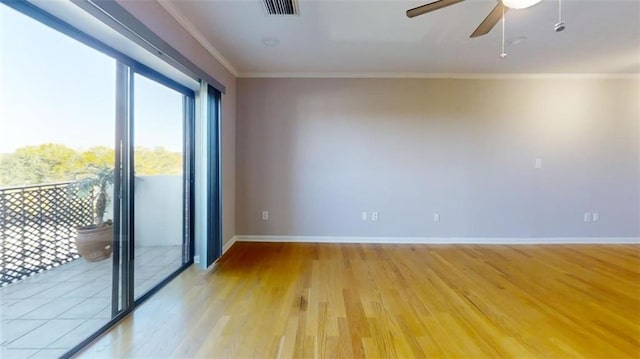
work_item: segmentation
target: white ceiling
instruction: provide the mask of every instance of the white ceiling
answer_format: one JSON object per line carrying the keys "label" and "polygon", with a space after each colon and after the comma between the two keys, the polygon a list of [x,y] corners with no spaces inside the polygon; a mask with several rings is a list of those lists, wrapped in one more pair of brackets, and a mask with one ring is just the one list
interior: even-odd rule
{"label": "white ceiling", "polygon": [[[506,38],[525,36],[529,39],[521,44],[507,46],[508,59],[501,59],[501,29],[498,24],[488,35],[473,40],[468,37],[495,5],[497,0],[468,0],[440,10],[411,19],[406,17],[405,10],[431,1],[315,0],[299,0],[300,16],[267,16],[261,0],[195,0],[172,1],[162,0],[161,4],[206,47],[220,58],[232,71],[241,76],[268,76],[340,74],[394,74],[398,75],[548,73],[593,73],[636,74],[640,72],[640,0],[563,0],[563,19],[567,26],[565,32],[557,33],[552,30],[558,18],[558,0],[545,0],[532,8],[508,11],[506,19]],[[263,44],[263,38],[278,38],[279,46],[268,47]]]}

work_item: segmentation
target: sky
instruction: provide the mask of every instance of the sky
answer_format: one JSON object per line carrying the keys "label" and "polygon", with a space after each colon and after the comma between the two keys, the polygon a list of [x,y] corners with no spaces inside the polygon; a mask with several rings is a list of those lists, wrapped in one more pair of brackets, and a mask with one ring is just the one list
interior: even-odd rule
{"label": "sky", "polygon": [[[59,143],[80,150],[95,146],[114,147],[115,135],[115,82],[116,60],[1,4],[0,5],[0,153],[12,152],[19,147],[49,143]],[[162,146],[172,151],[182,151],[182,94],[137,74],[134,80],[134,145],[148,147]]]}

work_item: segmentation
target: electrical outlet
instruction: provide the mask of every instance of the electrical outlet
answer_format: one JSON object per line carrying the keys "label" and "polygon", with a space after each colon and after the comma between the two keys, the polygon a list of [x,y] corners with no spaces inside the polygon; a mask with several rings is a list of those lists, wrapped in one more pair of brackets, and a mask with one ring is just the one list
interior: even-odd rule
{"label": "electrical outlet", "polygon": [[368,219],[368,217],[367,212],[362,212],[361,215],[361,220],[363,221],[367,221]]}
{"label": "electrical outlet", "polygon": [[584,214],[584,219],[583,217],[584,222],[591,222],[592,218],[591,215],[592,214],[587,212],[585,213]]}
{"label": "electrical outlet", "polygon": [[440,220],[440,214],[438,213],[434,213],[433,216],[433,222],[439,222]]}
{"label": "electrical outlet", "polygon": [[598,222],[599,220],[599,213],[595,212],[593,213],[592,214],[592,221],[594,222]]}
{"label": "electrical outlet", "polygon": [[262,220],[265,221],[269,220],[269,212],[267,211],[263,211],[262,214]]}
{"label": "electrical outlet", "polygon": [[372,212],[371,215],[371,220],[373,221],[377,221],[378,219],[378,212]]}
{"label": "electrical outlet", "polygon": [[193,261],[195,264],[199,264],[200,262],[200,258],[199,256],[195,256],[193,257]]}
{"label": "electrical outlet", "polygon": [[542,158],[536,158],[535,161],[535,168],[537,169],[541,169],[543,166]]}

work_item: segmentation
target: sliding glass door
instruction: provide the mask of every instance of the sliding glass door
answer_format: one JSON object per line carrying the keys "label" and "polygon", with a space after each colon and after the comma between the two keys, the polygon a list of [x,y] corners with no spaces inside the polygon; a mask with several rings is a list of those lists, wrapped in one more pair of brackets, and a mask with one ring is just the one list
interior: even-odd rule
{"label": "sliding glass door", "polygon": [[119,62],[118,67],[117,141],[119,149],[116,169],[120,180],[116,185],[119,194],[115,210],[119,219],[120,247],[116,251],[119,255],[114,271],[119,279],[118,291],[114,291],[113,310],[114,316],[120,311],[127,311],[192,262],[193,255],[192,214],[192,145],[189,139],[193,126],[194,104],[194,92],[139,64]]}
{"label": "sliding glass door", "polygon": [[134,290],[135,298],[139,297],[162,281],[184,264],[185,254],[189,252],[189,231],[188,206],[190,202],[188,154],[189,152],[185,145],[185,131],[188,127],[189,106],[193,103],[188,95],[145,76],[137,73],[133,77],[133,120],[132,135],[134,174],[133,188],[134,212],[133,220],[134,244]]}
{"label": "sliding glass door", "polygon": [[1,81],[0,100],[0,357],[9,358],[19,356],[59,357],[112,319],[113,248],[121,238],[113,236],[115,139],[116,59],[83,44],[7,6],[0,4]]}
{"label": "sliding glass door", "polygon": [[192,212],[194,95],[193,91],[87,36],[26,2],[0,3],[0,40],[2,44],[0,106],[0,357],[30,356],[57,357],[76,350],[128,313],[138,304],[193,261]]}

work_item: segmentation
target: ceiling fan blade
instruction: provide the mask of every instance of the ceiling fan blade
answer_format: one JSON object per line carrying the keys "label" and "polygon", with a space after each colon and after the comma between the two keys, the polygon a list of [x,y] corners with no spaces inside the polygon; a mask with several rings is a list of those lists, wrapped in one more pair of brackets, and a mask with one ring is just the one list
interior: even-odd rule
{"label": "ceiling fan blade", "polygon": [[478,37],[489,33],[502,17],[503,15],[503,9],[505,13],[509,9],[503,5],[501,1],[498,1],[498,3],[485,19],[483,21],[470,36],[472,38]]}
{"label": "ceiling fan blade", "polygon": [[406,15],[410,18],[424,14],[430,12],[449,6],[465,0],[439,0],[434,2],[420,6],[416,7],[406,11]]}

